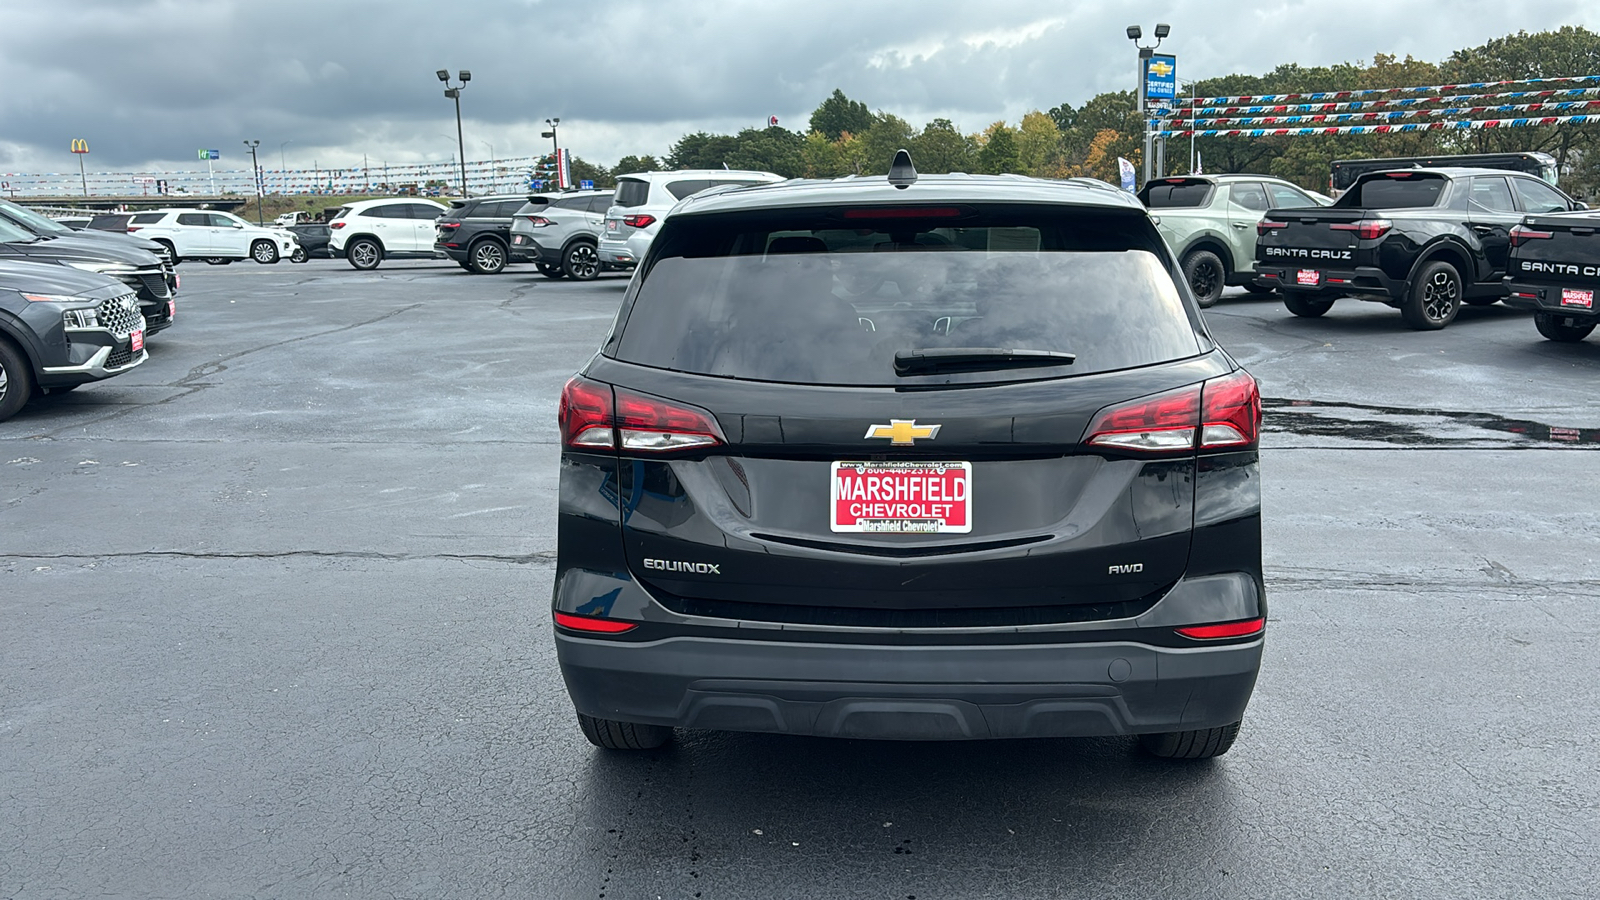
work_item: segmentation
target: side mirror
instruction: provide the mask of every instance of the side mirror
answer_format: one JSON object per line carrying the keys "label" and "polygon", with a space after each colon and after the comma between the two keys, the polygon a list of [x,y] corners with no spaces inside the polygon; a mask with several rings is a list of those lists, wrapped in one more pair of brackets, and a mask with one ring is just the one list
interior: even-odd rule
{"label": "side mirror", "polygon": [[230,223],[234,229],[241,229],[245,226],[241,223],[237,222]]}

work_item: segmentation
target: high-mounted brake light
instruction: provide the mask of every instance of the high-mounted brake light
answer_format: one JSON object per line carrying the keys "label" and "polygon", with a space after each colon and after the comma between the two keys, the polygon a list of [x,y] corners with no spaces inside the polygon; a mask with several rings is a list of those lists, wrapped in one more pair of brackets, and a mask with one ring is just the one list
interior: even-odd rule
{"label": "high-mounted brake light", "polygon": [[554,612],[554,623],[560,627],[576,631],[613,634],[629,631],[637,627],[637,623],[609,619],[581,616],[560,612]]}
{"label": "high-mounted brake light", "polygon": [[1094,446],[1145,453],[1163,453],[1199,450],[1248,448],[1258,443],[1261,409],[1258,385],[1247,372],[1240,370],[1228,375],[1101,410],[1090,423],[1085,443]]}
{"label": "high-mounted brake light", "polygon": [[725,442],[720,426],[709,412],[690,406],[575,377],[564,387],[560,404],[559,421],[564,444],[575,449],[611,449],[619,446],[624,451],[658,453],[713,447]]}
{"label": "high-mounted brake light", "polygon": [[1553,239],[1553,232],[1541,231],[1519,224],[1510,229],[1510,240],[1511,246],[1516,247],[1534,239]]}
{"label": "high-mounted brake light", "polygon": [[623,216],[623,222],[626,226],[636,228],[645,228],[657,222],[656,217],[646,214],[635,214]]}
{"label": "high-mounted brake light", "polygon": [[961,209],[952,207],[890,208],[859,207],[844,210],[843,217],[847,219],[911,219],[934,218],[956,218],[961,216]]}
{"label": "high-mounted brake light", "polygon": [[1264,629],[1264,618],[1258,617],[1251,619],[1227,623],[1180,627],[1176,629],[1179,634],[1193,639],[1210,640],[1245,637],[1261,633]]}
{"label": "high-mounted brake light", "polygon": [[1288,227],[1289,223],[1285,222],[1267,220],[1263,220],[1257,223],[1258,236],[1263,236],[1268,235],[1269,231]]}
{"label": "high-mounted brake light", "polygon": [[1333,223],[1329,226],[1331,230],[1342,231],[1354,231],[1359,239],[1374,239],[1380,237],[1392,228],[1392,221],[1384,219],[1373,219],[1371,220],[1362,220],[1352,223]]}

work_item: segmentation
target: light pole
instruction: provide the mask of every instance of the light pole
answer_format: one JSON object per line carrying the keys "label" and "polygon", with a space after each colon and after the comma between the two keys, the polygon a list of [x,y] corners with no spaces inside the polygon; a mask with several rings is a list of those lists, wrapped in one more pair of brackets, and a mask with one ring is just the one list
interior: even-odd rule
{"label": "light pole", "polygon": [[250,150],[252,157],[253,174],[257,193],[258,204],[258,226],[264,225],[264,214],[262,208],[262,188],[261,173],[257,157],[257,148],[260,144],[260,140],[244,140],[243,144]]}
{"label": "light pole", "polygon": [[1147,184],[1151,177],[1152,168],[1151,153],[1152,133],[1146,108],[1147,102],[1146,92],[1147,62],[1152,56],[1153,52],[1170,33],[1170,24],[1158,23],[1155,27],[1154,33],[1157,40],[1155,44],[1148,47],[1138,44],[1142,36],[1142,28],[1138,25],[1129,25],[1126,30],[1128,38],[1135,43],[1139,55],[1137,83],[1137,111],[1143,132],[1142,157],[1144,180]]}
{"label": "light pole", "polygon": [[497,169],[495,153],[493,144],[487,141],[479,140],[488,148],[491,159],[490,180],[490,194],[494,194],[497,189]]}
{"label": "light pole", "polygon": [[465,167],[464,138],[463,140],[460,107],[460,92],[471,79],[471,74],[469,70],[461,69],[458,73],[459,85],[451,86],[449,82],[449,72],[444,69],[436,70],[437,78],[447,86],[444,92],[446,97],[454,100],[458,133],[457,137],[460,166],[461,192],[463,200],[467,198],[467,187]]}
{"label": "light pole", "polygon": [[557,117],[552,119],[548,117],[545,121],[550,130],[541,133],[541,136],[552,139],[553,151],[559,152],[559,145],[557,137],[557,129],[561,120]]}
{"label": "light pole", "polygon": [[[286,158],[284,154],[284,148],[288,143],[292,143],[292,139],[280,143],[280,178],[283,184],[287,186],[287,175]],[[287,191],[281,188],[285,192]]]}

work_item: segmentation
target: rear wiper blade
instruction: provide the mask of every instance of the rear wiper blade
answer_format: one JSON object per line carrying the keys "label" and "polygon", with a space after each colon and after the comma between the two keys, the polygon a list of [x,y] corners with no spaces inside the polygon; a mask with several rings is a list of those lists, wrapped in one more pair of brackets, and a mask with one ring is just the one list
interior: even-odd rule
{"label": "rear wiper blade", "polygon": [[1059,351],[973,347],[969,348],[934,348],[896,351],[894,368],[897,375],[903,376],[927,374],[990,371],[1018,368],[1045,367],[1069,365],[1075,361],[1075,354]]}

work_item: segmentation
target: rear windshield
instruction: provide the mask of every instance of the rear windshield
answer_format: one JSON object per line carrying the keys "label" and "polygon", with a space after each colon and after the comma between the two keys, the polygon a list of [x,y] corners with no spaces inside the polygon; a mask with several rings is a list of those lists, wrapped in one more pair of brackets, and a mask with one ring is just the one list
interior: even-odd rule
{"label": "rear windshield", "polygon": [[613,203],[622,207],[635,207],[644,205],[648,201],[649,183],[644,181],[624,178],[618,180]]}
{"label": "rear windshield", "polygon": [[1201,182],[1191,182],[1175,184],[1159,182],[1147,185],[1141,193],[1141,197],[1147,208],[1193,208],[1203,206],[1208,200],[1212,187],[1211,183]]}
{"label": "rear windshield", "polygon": [[[616,358],[648,366],[711,376],[795,383],[864,386],[989,383],[1080,375],[1172,361],[1201,353],[1201,339],[1179,296],[1155,231],[1143,214],[1046,210],[1036,207],[960,208],[958,219],[846,220],[837,209],[673,217],[663,228],[616,342]],[[938,374],[896,374],[896,353],[938,348],[1058,351],[1076,355],[1071,365]]]}
{"label": "rear windshield", "polygon": [[1339,198],[1335,206],[1341,208],[1394,209],[1405,208],[1429,208],[1437,204],[1448,182],[1440,175],[1407,173],[1402,175],[1379,175],[1360,182]]}
{"label": "rear windshield", "polygon": [[329,221],[331,221],[342,218],[351,212],[351,207],[345,206],[339,208],[329,217]]}
{"label": "rear windshield", "polygon": [[142,213],[131,216],[130,224],[141,225],[155,224],[161,222],[167,214],[165,213]]}

